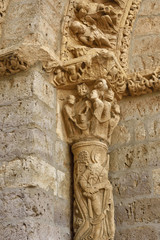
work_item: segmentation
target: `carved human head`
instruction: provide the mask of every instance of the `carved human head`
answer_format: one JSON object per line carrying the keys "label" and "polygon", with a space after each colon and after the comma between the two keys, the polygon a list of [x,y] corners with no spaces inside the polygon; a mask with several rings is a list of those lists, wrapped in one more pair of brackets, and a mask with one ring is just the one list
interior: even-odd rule
{"label": "carved human head", "polygon": [[106,80],[104,79],[98,79],[95,84],[94,87],[94,88],[98,89],[102,90],[100,89],[107,90],[108,90],[108,86]]}
{"label": "carved human head", "polygon": [[84,83],[77,85],[77,89],[79,96],[83,97],[87,95],[89,93],[89,89],[87,85]]}
{"label": "carved human head", "polygon": [[77,34],[78,33],[83,34],[85,31],[85,26],[81,23],[77,21],[75,21],[71,23],[70,28],[71,29],[73,33]]}
{"label": "carved human head", "polygon": [[76,100],[74,95],[69,95],[67,99],[68,103],[72,105],[75,103],[75,99]]}
{"label": "carved human head", "polygon": [[98,93],[96,89],[95,89],[91,91],[90,96],[91,99],[95,99],[99,97]]}

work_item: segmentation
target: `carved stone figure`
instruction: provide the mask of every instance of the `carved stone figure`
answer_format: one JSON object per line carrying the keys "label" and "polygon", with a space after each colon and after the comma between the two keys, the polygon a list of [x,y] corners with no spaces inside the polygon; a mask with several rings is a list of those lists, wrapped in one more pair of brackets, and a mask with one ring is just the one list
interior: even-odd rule
{"label": "carved stone figure", "polygon": [[105,100],[103,102],[100,98],[97,90],[92,90],[91,95],[91,99],[93,102],[93,115],[91,121],[91,133],[96,136],[98,136],[104,138],[106,137],[106,135],[108,132],[109,121],[111,117],[111,104]]}
{"label": "carved stone figure", "polygon": [[117,109],[114,97],[114,93],[111,88],[109,88],[105,79],[98,79],[94,84],[91,90],[88,86],[84,83],[77,85],[77,97],[69,95],[67,99],[67,103],[63,106],[63,110],[64,122],[66,126],[66,132],[68,137],[72,140],[82,139],[84,136],[93,137],[97,137],[105,140],[109,143],[110,142],[111,134],[119,120],[119,112],[115,110]]}
{"label": "carved stone figure", "polygon": [[66,83],[66,80],[64,72],[59,68],[57,68],[54,72],[54,77],[53,81],[56,86],[63,85]]}
{"label": "carved stone figure", "polygon": [[105,35],[94,25],[90,27],[88,27],[80,22],[76,21],[75,20],[72,24],[71,22],[70,28],[72,31],[83,44],[88,46],[91,47],[99,47],[103,46],[107,47],[112,48],[113,45],[111,45],[110,41],[109,37],[110,38],[107,34]]}
{"label": "carved stone figure", "polygon": [[114,227],[114,209],[113,202],[112,187],[108,179],[109,161],[108,156],[106,159],[106,155],[107,149],[104,143],[97,142],[87,141],[89,142],[80,142],[74,145],[73,145],[72,149],[74,154],[75,164],[75,171],[74,175],[75,185],[75,213],[74,218],[75,232],[75,240],[89,240],[87,239],[96,240],[113,240],[115,228]]}
{"label": "carved stone figure", "polygon": [[72,137],[79,132],[76,131],[78,130],[76,126],[77,120],[76,122],[75,107],[75,100],[76,100],[74,95],[69,95],[67,99],[67,103],[64,105],[63,110],[64,121],[65,123],[66,131],[69,137]]}

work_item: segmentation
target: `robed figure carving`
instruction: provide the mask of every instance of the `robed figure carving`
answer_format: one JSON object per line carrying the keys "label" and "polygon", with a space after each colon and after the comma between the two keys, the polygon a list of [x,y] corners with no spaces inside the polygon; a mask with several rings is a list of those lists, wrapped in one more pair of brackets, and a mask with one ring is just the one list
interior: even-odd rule
{"label": "robed figure carving", "polygon": [[108,167],[109,161],[108,157],[104,162],[102,162],[101,155],[95,148],[91,153],[91,157],[87,151],[83,151],[83,158],[81,153],[79,154],[79,158],[76,164],[75,171],[75,199],[76,197],[75,211],[79,214],[75,215],[75,228],[78,228],[75,236],[75,240],[114,240],[114,209],[113,202],[112,187],[108,179]]}

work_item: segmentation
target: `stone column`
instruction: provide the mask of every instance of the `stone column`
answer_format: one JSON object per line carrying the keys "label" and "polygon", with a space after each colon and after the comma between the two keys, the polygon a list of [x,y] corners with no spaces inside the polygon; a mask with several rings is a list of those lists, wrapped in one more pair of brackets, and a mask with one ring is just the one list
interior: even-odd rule
{"label": "stone column", "polygon": [[98,79],[91,84],[82,83],[76,86],[77,90],[67,90],[67,96],[62,108],[62,113],[67,137],[67,141],[71,143],[74,156],[74,218],[73,222],[74,232],[74,240],[86,240],[91,239],[96,240],[100,240],[104,239],[109,240],[113,240],[115,231],[114,218],[114,207],[112,191],[112,187],[108,179],[109,163],[108,146],[110,143],[112,133],[119,120],[120,110],[113,91],[108,85],[106,79]]}
{"label": "stone column", "polygon": [[114,223],[114,208],[112,191],[112,187],[108,179],[109,163],[109,157],[107,153],[108,148],[106,144],[102,142],[98,140],[80,141],[72,145],[72,151],[74,155],[74,224],[75,240],[86,239],[113,239],[114,235],[115,228]]}

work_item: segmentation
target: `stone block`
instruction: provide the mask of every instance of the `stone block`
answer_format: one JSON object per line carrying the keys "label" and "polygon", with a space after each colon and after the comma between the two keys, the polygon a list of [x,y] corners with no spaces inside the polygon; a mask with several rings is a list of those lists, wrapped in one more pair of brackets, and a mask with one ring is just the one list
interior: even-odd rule
{"label": "stone block", "polygon": [[33,127],[38,127],[41,129],[48,131],[53,131],[54,128],[56,128],[56,120],[54,117],[54,112],[49,108],[42,102],[35,98],[30,98],[14,102],[12,105],[7,105],[0,107],[1,114],[0,117],[0,127],[3,131],[7,131],[7,129],[18,127],[24,125],[29,125]]}
{"label": "stone block", "polygon": [[151,223],[155,224],[160,223],[160,207],[159,209],[160,199],[158,198],[147,198],[143,199],[135,200],[132,202],[132,201],[129,203],[122,202],[116,205],[115,210],[115,212],[116,224],[121,226],[122,224],[125,225],[125,224],[129,225],[133,225],[139,223]]}
{"label": "stone block", "polygon": [[154,194],[160,195],[160,168],[152,170],[153,185],[154,189]]}
{"label": "stone block", "polygon": [[155,114],[157,114],[159,113],[160,105],[160,94],[159,93],[151,94],[146,96],[142,96],[134,98],[129,97],[125,99],[124,99],[120,102],[121,110],[121,121],[136,120],[140,120],[145,117],[149,116],[149,117]]}
{"label": "stone block", "polygon": [[141,15],[158,15],[160,11],[160,2],[156,0],[146,0],[142,2],[139,13]]}
{"label": "stone block", "polygon": [[115,171],[120,171],[130,169],[137,169],[149,167],[155,167],[160,166],[159,158],[160,152],[160,141],[143,143],[140,144],[127,146],[118,148],[110,153],[110,171],[117,172]]}
{"label": "stone block", "polygon": [[33,95],[32,90],[32,78],[31,71],[27,71],[29,72],[24,72],[19,75],[19,74],[11,76],[6,78],[4,76],[4,78],[0,80],[0,106],[7,105],[9,105],[18,100],[21,100],[32,96]]}
{"label": "stone block", "polygon": [[148,226],[142,226],[138,227],[121,230],[117,230],[115,238],[115,240],[159,240],[158,236],[157,235],[156,229],[155,228],[151,226],[152,227]]}
{"label": "stone block", "polygon": [[9,219],[15,222],[20,219],[22,220],[22,219],[31,217],[40,218],[44,220],[45,221],[51,221],[53,222],[54,215],[53,194],[37,187],[23,188],[15,188],[16,186],[13,188],[9,188],[1,191],[0,196],[0,222],[4,221],[5,223],[6,219]]}
{"label": "stone block", "polygon": [[160,51],[154,52],[154,49],[153,52],[148,54],[143,54],[134,56],[133,52],[129,53],[131,54],[129,55],[133,57],[130,57],[129,66],[129,70],[132,72],[137,72],[142,71],[148,69],[154,69],[159,66],[160,56]]}
{"label": "stone block", "polygon": [[[37,0],[30,1],[26,0],[25,1],[19,0],[21,1],[11,1],[8,7],[3,28],[2,34],[1,45],[4,48],[17,44],[23,41],[24,41],[25,38],[31,34],[30,37],[34,35],[34,31],[37,27],[38,23],[38,19],[36,17],[38,4],[37,6]],[[30,26],[33,21],[37,21],[34,27],[34,29],[30,29]]]}
{"label": "stone block", "polygon": [[45,161],[38,159],[34,157],[29,156],[24,159],[16,159],[12,161],[7,164],[3,163],[3,164],[0,168],[0,180],[1,178],[0,187],[2,188],[25,187],[34,187],[38,186],[43,189],[48,190],[50,189],[53,190],[55,195],[57,195],[57,182],[56,169],[52,166],[45,162]]}
{"label": "stone block", "polygon": [[123,173],[121,172],[116,174],[112,174],[110,178],[113,188],[113,192],[116,199],[116,197],[125,198],[129,198],[138,196],[142,196],[146,194],[150,194],[152,190],[151,189],[151,180],[148,172],[146,171],[141,171],[139,172],[135,171],[131,171],[126,173],[124,171]]}
{"label": "stone block", "polygon": [[71,189],[70,190],[71,185],[70,187],[71,181],[70,176],[69,176],[63,172],[59,170],[57,170],[57,193],[58,197],[64,199],[68,200],[70,197],[70,191]]}
{"label": "stone block", "polygon": [[156,15],[158,16],[150,16],[138,17],[138,18],[134,27],[134,31],[133,34],[137,36],[144,35],[148,35],[148,33],[151,34],[160,34],[159,24],[160,20],[160,16]]}
{"label": "stone block", "polygon": [[[53,87],[54,86],[47,81],[46,81],[42,73],[36,70],[34,70],[33,73],[33,94],[35,94],[39,99],[45,103],[51,108],[56,109],[56,89]],[[56,111],[55,114],[56,116]]]}
{"label": "stone block", "polygon": [[135,141],[141,141],[145,140],[146,136],[146,131],[144,123],[144,121],[136,121],[135,124]]}
{"label": "stone block", "polygon": [[24,126],[19,126],[21,127],[13,128],[8,128],[5,132],[1,131],[0,132],[0,139],[1,137],[0,146],[0,162],[6,161],[10,161],[16,158],[21,158],[26,157],[26,156],[31,154],[35,154],[41,158],[43,158],[47,161],[53,164],[54,141],[55,136],[51,133],[47,132],[44,131],[44,132],[37,128],[35,128]]}
{"label": "stone block", "polygon": [[126,144],[130,142],[132,135],[132,124],[130,123],[131,124],[125,123],[127,124],[119,124],[115,129],[112,135],[112,139],[111,144],[113,145],[117,145]]}
{"label": "stone block", "polygon": [[12,129],[12,128],[7,130],[7,132],[4,132],[0,131],[0,140],[1,138],[0,145],[0,150],[1,148],[0,155],[0,160],[1,164],[3,161],[9,161],[15,159],[16,157],[20,157],[31,154],[34,152],[34,137],[32,129],[27,129],[24,127],[18,127],[20,128]]}
{"label": "stone block", "polygon": [[2,239],[7,240],[18,240],[45,240],[43,239],[52,240],[56,238],[54,238],[55,236],[54,223],[50,222],[43,222],[40,220],[35,219],[33,218],[29,218],[31,219],[26,219],[15,222],[16,221],[8,222],[3,222],[0,227],[0,230]]}
{"label": "stone block", "polygon": [[70,228],[71,222],[72,214],[71,199],[67,199],[65,202],[64,199],[56,197],[54,199],[54,221],[55,225],[58,225],[65,228]]}
{"label": "stone block", "polygon": [[55,160],[56,164],[68,171],[71,171],[72,159],[71,161],[72,155],[71,157],[70,147],[67,143],[60,140],[57,140],[55,143]]}
{"label": "stone block", "polygon": [[148,125],[147,123],[149,138],[152,139],[160,138],[159,135],[160,137],[160,118],[159,120],[160,116],[158,114],[157,116],[153,118],[149,118],[148,121]]}
{"label": "stone block", "polygon": [[155,33],[155,35],[139,36],[134,37],[134,43],[132,47],[132,52],[133,50],[134,55],[143,55],[144,53],[148,55],[148,54],[153,55],[154,55],[154,53],[160,52],[160,39],[159,35],[156,35]]}

